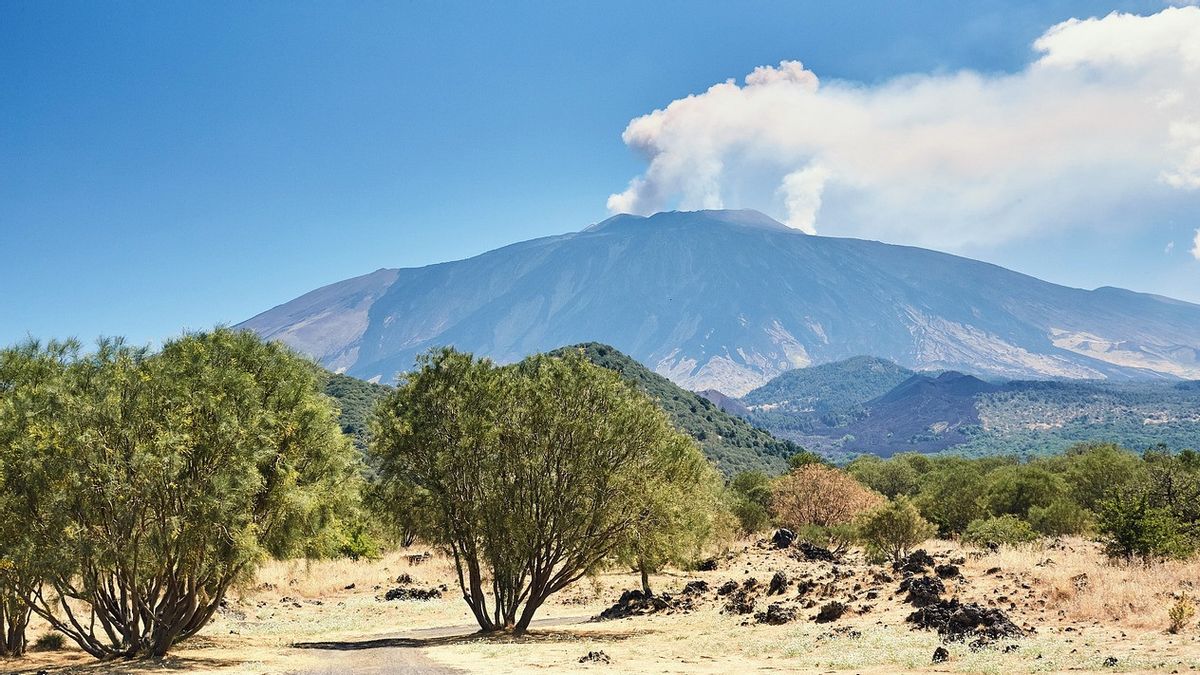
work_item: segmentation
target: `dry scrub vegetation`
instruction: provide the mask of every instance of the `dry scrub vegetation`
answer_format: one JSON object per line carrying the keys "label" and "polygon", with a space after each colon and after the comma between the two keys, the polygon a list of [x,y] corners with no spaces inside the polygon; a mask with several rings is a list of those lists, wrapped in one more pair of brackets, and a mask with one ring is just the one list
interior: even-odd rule
{"label": "dry scrub vegetation", "polygon": [[[1200,631],[1192,624],[1178,634],[1168,633],[1168,613],[1177,598],[1200,588],[1200,565],[1170,562],[1148,566],[1110,563],[1097,544],[1072,537],[1030,547],[987,552],[934,541],[927,548],[938,562],[960,559],[961,578],[947,579],[945,596],[1003,609],[1029,636],[1003,640],[975,652],[964,642],[948,642],[949,661],[933,665],[930,657],[943,640],[933,631],[916,630],[904,620],[914,610],[896,590],[902,577],[888,565],[871,565],[854,549],[837,562],[809,560],[794,548],[776,550],[763,540],[740,542],[709,571],[672,571],[653,577],[654,585],[678,599],[688,581],[704,580],[710,589],[673,609],[616,620],[579,623],[613,604],[624,590],[640,588],[640,577],[631,570],[608,573],[578,583],[550,600],[538,618],[564,624],[537,627],[524,637],[474,635],[473,617],[453,587],[453,564],[441,555],[413,564],[410,557],[426,550],[419,547],[392,553],[378,561],[275,562],[264,566],[253,585],[233,593],[213,624],[162,662],[97,663],[72,647],[56,652],[33,652],[19,666],[23,672],[129,672],[186,671],[230,673],[337,672],[374,663],[392,649],[415,653],[412,646],[346,652],[297,648],[298,644],[315,641],[359,642],[380,637],[422,635],[421,629],[460,625],[462,638],[427,638],[414,649],[433,662],[465,671],[494,673],[603,671],[620,672],[844,671],[853,672],[1053,672],[1070,670],[1184,672],[1200,670]],[[731,581],[742,587],[750,577],[760,582],[752,601],[756,613],[781,600],[797,608],[796,618],[782,625],[761,624],[752,613],[732,613],[716,589]],[[445,583],[451,589],[432,601],[385,600],[393,588],[436,589]],[[825,624],[812,621],[822,605],[835,599],[849,607],[840,619]],[[767,597],[766,586],[777,571],[791,581],[787,592]],[[578,661],[590,652],[603,652],[610,663]],[[812,581],[811,590],[798,592],[804,581]]]}

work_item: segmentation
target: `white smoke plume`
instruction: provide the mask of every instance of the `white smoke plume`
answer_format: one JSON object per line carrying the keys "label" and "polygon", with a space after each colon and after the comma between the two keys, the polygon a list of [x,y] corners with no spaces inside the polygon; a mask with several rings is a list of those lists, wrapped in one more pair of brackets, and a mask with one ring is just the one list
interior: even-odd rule
{"label": "white smoke plume", "polygon": [[[1094,227],[1111,220],[1114,209],[1135,214],[1164,201],[1200,198],[1200,7],[1178,7],[1147,16],[1114,13],[1102,18],[1067,21],[1049,28],[1034,44],[1035,59],[1018,73],[992,75],[970,71],[902,76],[874,86],[840,81],[822,82],[796,60],[757,68],[739,85],[732,79],[632,120],[623,133],[623,142],[649,159],[648,168],[608,201],[610,211],[646,214],[666,208],[758,207],[802,231],[863,236],[948,248],[992,245],[1053,231]],[[1148,213],[1142,222],[1122,220],[1120,227],[1150,227],[1153,219]]]}

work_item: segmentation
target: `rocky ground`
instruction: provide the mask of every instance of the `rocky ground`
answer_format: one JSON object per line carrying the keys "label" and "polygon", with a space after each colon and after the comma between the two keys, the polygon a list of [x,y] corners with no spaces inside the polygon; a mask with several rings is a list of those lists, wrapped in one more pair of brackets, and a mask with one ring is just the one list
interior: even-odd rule
{"label": "rocky ground", "polygon": [[620,571],[580,583],[559,595],[538,615],[545,620],[528,636],[517,638],[472,636],[469,615],[457,592],[449,562],[418,550],[401,552],[374,563],[274,564],[262,572],[258,584],[233,596],[212,626],[163,663],[95,664],[75,650],[35,653],[26,662],[0,662],[0,672],[140,672],[161,670],[223,672],[422,672],[434,668],[492,673],[608,669],[614,672],[842,671],[853,672],[1049,672],[1073,670],[1112,672],[1200,672],[1200,633],[1194,625],[1178,635],[1166,632],[1166,610],[1180,595],[1200,587],[1200,566],[1176,564],[1146,568],[1108,565],[1093,544],[1076,539],[1024,550],[976,551],[936,542],[897,565],[869,564],[858,551],[835,557],[823,549],[793,543],[783,548],[765,539],[745,542],[704,564],[702,571],[669,573],[653,577],[655,596],[643,596],[636,575]]}

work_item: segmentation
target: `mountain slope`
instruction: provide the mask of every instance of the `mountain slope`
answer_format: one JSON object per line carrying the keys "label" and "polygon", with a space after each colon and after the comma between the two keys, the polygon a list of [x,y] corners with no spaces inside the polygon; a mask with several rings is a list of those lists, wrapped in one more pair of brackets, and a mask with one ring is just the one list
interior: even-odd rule
{"label": "mountain slope", "polygon": [[[1198,383],[1155,380],[1099,381],[1054,381],[1020,380],[990,383],[952,370],[938,374],[917,373],[868,401],[861,398],[881,383],[850,364],[858,359],[785,373],[745,397],[751,422],[775,434],[832,457],[844,458],[865,452],[885,456],[904,451],[933,452],[950,449],[963,454],[1045,454],[1060,451],[1079,441],[1115,442],[1138,450],[1161,442],[1174,449],[1200,447],[1200,387]],[[805,405],[790,405],[794,399]]]}
{"label": "mountain slope", "polygon": [[755,212],[704,211],[662,213],[650,217],[616,216],[580,232],[518,243],[465,260],[411,269],[387,270],[326,287],[254,317],[243,325],[318,357],[327,366],[366,379],[388,381],[411,365],[415,355],[433,346],[447,344],[504,362],[563,345],[596,340],[608,343],[689,389],[715,389],[739,397],[785,370],[872,353],[910,368],[947,369],[1003,377],[1125,378],[1148,376],[1200,378],[1200,306],[1116,289],[1080,290],[1054,285],[989,264],[932,251],[869,241],[804,235]]}

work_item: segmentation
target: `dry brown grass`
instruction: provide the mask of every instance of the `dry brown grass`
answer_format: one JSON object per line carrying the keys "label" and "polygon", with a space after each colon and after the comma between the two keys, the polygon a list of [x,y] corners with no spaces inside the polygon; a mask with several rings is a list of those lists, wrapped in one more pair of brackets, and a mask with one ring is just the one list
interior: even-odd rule
{"label": "dry brown grass", "polygon": [[[853,611],[835,624],[813,624],[814,607],[802,611],[797,621],[781,626],[757,625],[747,616],[721,613],[723,602],[711,597],[694,611],[556,627],[519,639],[429,639],[421,650],[431,660],[472,672],[498,673],[606,671],[613,672],[985,672],[1004,674],[1077,670],[1152,672],[1200,670],[1200,631],[1194,625],[1175,636],[1166,632],[1171,595],[1200,585],[1200,565],[1168,564],[1149,568],[1108,564],[1094,543],[1068,539],[1060,545],[987,553],[963,550],[948,542],[929,542],[926,547],[943,558],[965,556],[965,580],[947,583],[948,591],[964,601],[999,606],[1034,632],[1009,654],[997,648],[974,652],[961,643],[950,645],[951,661],[933,667],[929,657],[941,641],[935,633],[914,630],[903,620],[912,609],[893,594],[898,581],[884,584],[877,600],[852,600]],[[337,652],[292,648],[293,643],[312,641],[358,641],[434,627],[470,625],[471,619],[453,584],[453,567],[444,557],[411,566],[406,556],[424,549],[394,552],[381,560],[273,563],[262,568],[256,582],[232,595],[225,611],[197,638],[184,644],[165,663],[97,664],[76,649],[34,654],[21,664],[0,662],[0,670],[101,673],[150,672],[276,673],[322,667],[332,672],[365,663],[388,650]],[[828,579],[833,566],[796,560],[783,553],[742,541],[715,572],[672,572],[655,577],[654,587],[673,592],[692,579],[703,579],[713,586],[753,576],[765,582],[776,570]],[[553,597],[539,618],[594,615],[640,581],[634,573],[619,569],[576,585]],[[449,590],[441,600],[426,602],[386,602],[381,597],[400,574],[409,574],[420,588],[448,584]],[[857,552],[838,566],[857,575],[829,585],[830,597],[843,597],[881,568],[866,565]],[[604,651],[614,660],[610,666],[580,664],[578,658],[590,651]],[[1116,669],[1102,666],[1108,655],[1119,659]],[[759,598],[759,610],[778,598]],[[1087,574],[1087,585],[1075,584],[1079,574]]]}
{"label": "dry brown grass", "polygon": [[1184,593],[1194,593],[1200,585],[1200,563],[1169,561],[1150,565],[1109,561],[1096,544],[1077,538],[1059,540],[1057,544],[1003,550],[971,566],[977,571],[995,566],[1028,578],[1047,594],[1047,608],[1069,621],[1092,622],[1138,629],[1164,629],[1170,624],[1167,614],[1174,601]]}

